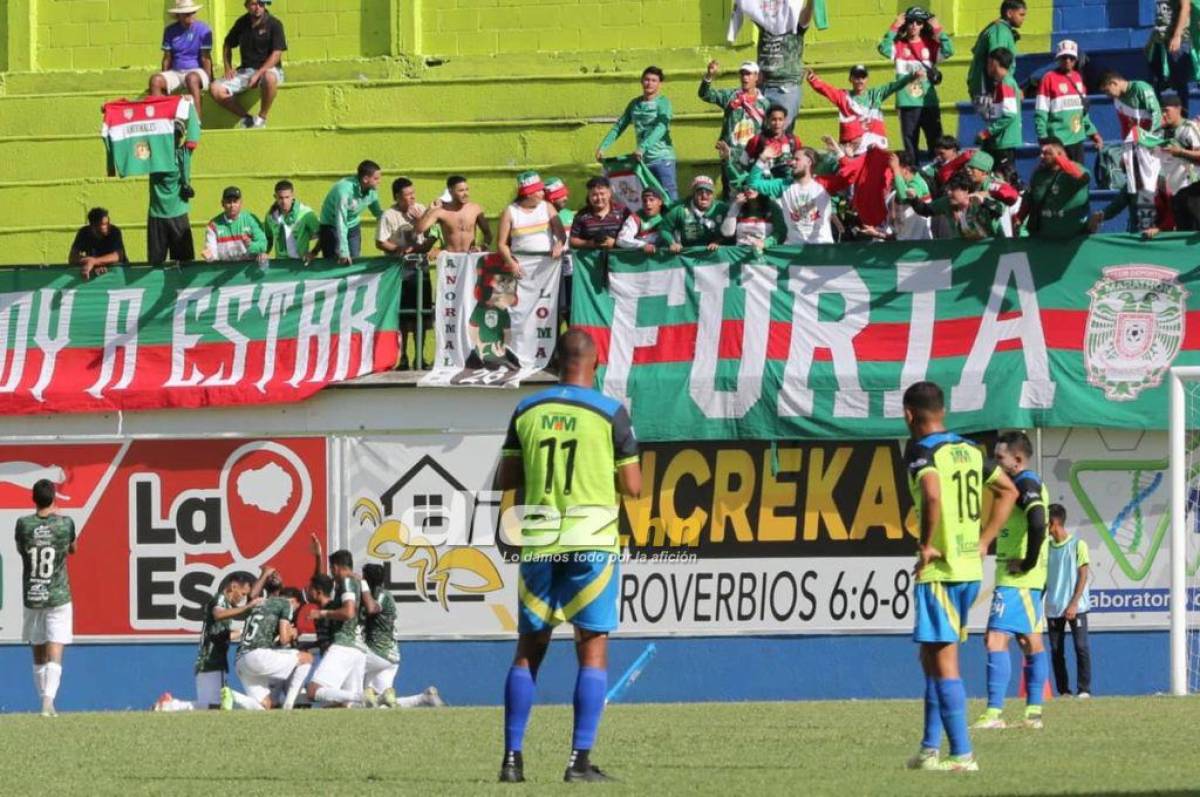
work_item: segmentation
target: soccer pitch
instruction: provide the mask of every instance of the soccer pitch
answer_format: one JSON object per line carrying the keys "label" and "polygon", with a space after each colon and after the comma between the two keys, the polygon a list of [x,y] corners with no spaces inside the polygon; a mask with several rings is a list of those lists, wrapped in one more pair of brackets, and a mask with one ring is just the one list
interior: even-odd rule
{"label": "soccer pitch", "polygon": [[[1146,697],[1051,701],[1044,731],[1010,730],[973,733],[982,772],[962,774],[905,771],[902,763],[918,746],[921,707],[917,701],[816,702],[802,703],[615,705],[607,710],[593,760],[623,782],[610,786],[579,784],[573,788],[643,793],[893,795],[1167,792],[1195,794],[1200,785],[1200,765],[1195,744],[1200,705],[1195,698]],[[4,794],[357,794],[454,794],[560,792],[572,719],[569,706],[536,706],[525,748],[527,784],[496,784],[501,754],[502,716],[498,708],[383,710],[309,710],[292,712],[64,714],[56,718],[9,714],[0,724]],[[971,717],[983,710],[980,701],[970,702]],[[1019,718],[1021,705],[1011,703],[1008,715]]]}

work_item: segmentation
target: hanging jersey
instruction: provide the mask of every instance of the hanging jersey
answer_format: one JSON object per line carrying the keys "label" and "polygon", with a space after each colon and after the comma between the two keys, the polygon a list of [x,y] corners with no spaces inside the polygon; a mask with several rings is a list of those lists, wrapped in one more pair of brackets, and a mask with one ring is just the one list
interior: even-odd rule
{"label": "hanging jersey", "polygon": [[101,133],[106,149],[109,174],[123,177],[148,174],[176,172],[177,168],[175,133],[177,122],[185,127],[184,146],[194,150],[200,138],[200,124],[189,96],[162,96],[133,101],[119,100],[107,103],[102,107],[103,121]]}

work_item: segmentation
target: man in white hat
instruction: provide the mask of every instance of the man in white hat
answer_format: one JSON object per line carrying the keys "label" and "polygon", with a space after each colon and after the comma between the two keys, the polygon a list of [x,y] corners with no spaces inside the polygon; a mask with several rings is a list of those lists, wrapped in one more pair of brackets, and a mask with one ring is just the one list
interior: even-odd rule
{"label": "man in white hat", "polygon": [[[721,107],[724,112],[724,121],[719,141],[727,145],[733,163],[739,162],[748,142],[761,131],[770,103],[757,87],[761,69],[755,61],[742,62],[739,71],[740,89],[715,89],[712,83],[719,70],[719,61],[711,60],[699,86],[698,96],[704,101]],[[723,194],[727,197],[730,190],[730,174],[727,166],[723,166]],[[732,161],[725,159],[726,164]]]}
{"label": "man in white hat", "polygon": [[683,248],[705,246],[710,251],[717,249],[724,241],[721,231],[721,224],[728,211],[727,203],[714,199],[714,181],[706,175],[699,175],[691,182],[691,198],[676,205],[666,212],[659,227],[661,243],[667,246],[671,252],[680,252]]}
{"label": "man in white hat", "polygon": [[1077,44],[1071,40],[1061,40],[1057,46],[1055,67],[1047,72],[1040,81],[1036,95],[1034,121],[1039,143],[1053,137],[1062,142],[1067,155],[1074,162],[1082,164],[1084,156],[1083,141],[1090,137],[1098,151],[1103,145],[1103,140],[1088,114],[1085,99],[1086,91],[1083,79],[1077,69],[1079,55]]}
{"label": "man in white hat", "polygon": [[212,77],[211,51],[213,44],[213,35],[210,27],[196,18],[196,14],[203,6],[191,0],[176,0],[169,12],[177,20],[165,28],[162,42],[163,58],[161,71],[150,78],[149,91],[150,96],[159,96],[185,89],[190,94],[198,116],[201,114],[201,95],[208,87]]}

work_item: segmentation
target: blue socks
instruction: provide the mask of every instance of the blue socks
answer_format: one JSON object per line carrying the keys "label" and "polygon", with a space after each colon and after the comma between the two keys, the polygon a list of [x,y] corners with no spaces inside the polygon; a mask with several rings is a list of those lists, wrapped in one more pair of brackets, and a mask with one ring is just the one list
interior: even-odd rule
{"label": "blue socks", "polygon": [[535,693],[535,684],[529,668],[513,666],[509,670],[505,685],[505,751],[521,751],[525,732],[533,705]]}
{"label": "blue socks", "polygon": [[1044,690],[1049,674],[1049,670],[1046,651],[1042,651],[1025,657],[1024,671],[1027,690],[1027,707],[1041,707],[1043,703]]}
{"label": "blue socks", "polygon": [[972,751],[969,738],[966,714],[966,696],[964,684],[960,677],[955,679],[937,679],[936,688],[940,709],[941,720],[950,741],[950,755],[955,756],[969,755]]}
{"label": "blue socks", "polygon": [[921,744],[922,749],[940,749],[941,739],[943,728],[940,712],[940,702],[938,697],[937,680],[934,676],[925,675],[924,727],[924,734]]}
{"label": "blue socks", "polygon": [[1009,682],[1011,678],[1011,658],[1007,649],[1000,652],[988,652],[986,670],[987,678],[988,709],[1002,709]]}
{"label": "blue socks", "polygon": [[578,751],[589,751],[593,746],[605,703],[607,688],[607,670],[590,667],[579,667],[574,695],[574,720],[572,742],[572,749]]}

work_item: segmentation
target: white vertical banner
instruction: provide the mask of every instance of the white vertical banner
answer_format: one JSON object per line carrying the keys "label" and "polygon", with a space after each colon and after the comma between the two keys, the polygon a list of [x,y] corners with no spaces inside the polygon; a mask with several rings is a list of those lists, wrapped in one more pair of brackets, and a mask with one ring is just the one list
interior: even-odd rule
{"label": "white vertical banner", "polygon": [[516,387],[522,379],[545,368],[553,353],[556,341],[561,260],[543,256],[517,256],[521,272],[514,272],[497,253],[443,254],[438,257],[434,323],[436,342],[434,369],[420,381],[423,386],[473,386]]}

